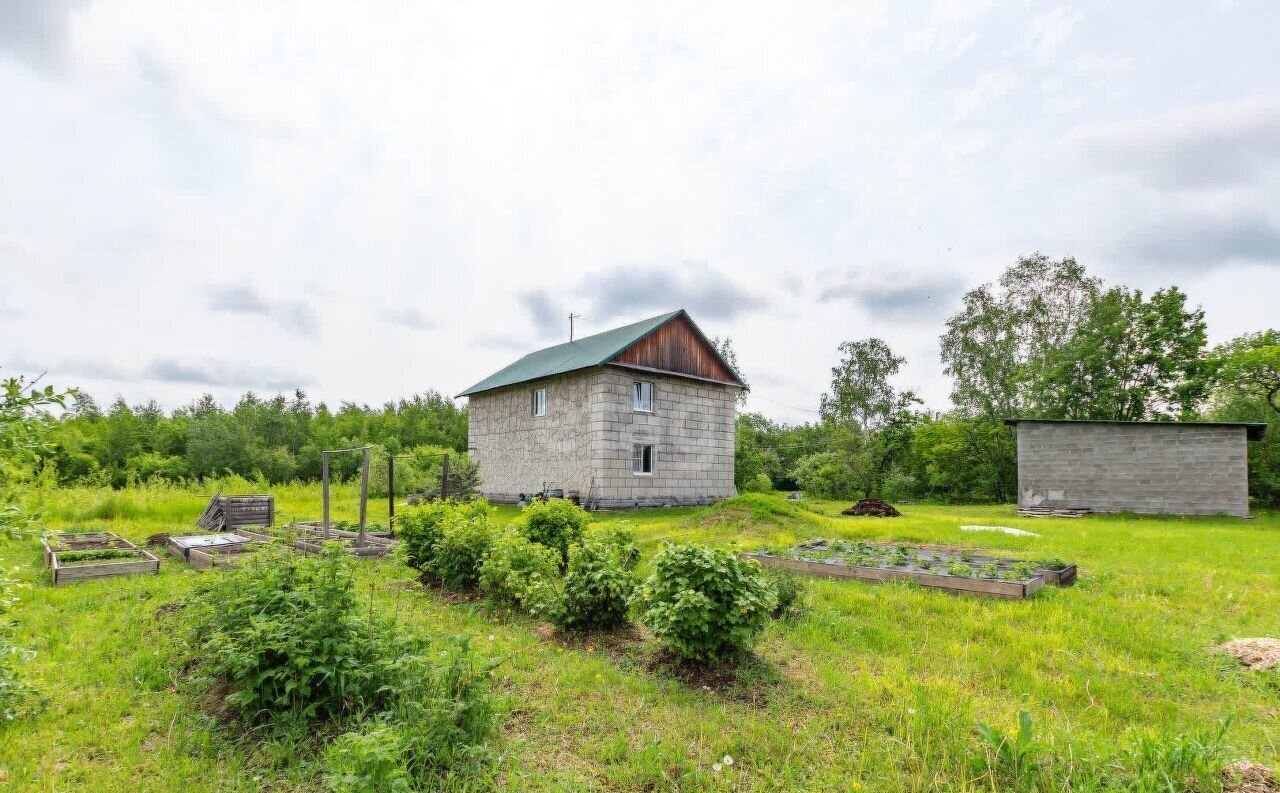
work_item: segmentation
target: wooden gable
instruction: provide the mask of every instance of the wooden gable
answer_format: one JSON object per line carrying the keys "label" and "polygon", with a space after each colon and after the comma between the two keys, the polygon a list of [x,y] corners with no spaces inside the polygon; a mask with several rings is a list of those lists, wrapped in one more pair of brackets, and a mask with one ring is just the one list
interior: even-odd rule
{"label": "wooden gable", "polygon": [[734,385],[743,384],[724,362],[702,333],[687,316],[682,314],[640,339],[613,358],[610,362],[619,365],[684,375]]}

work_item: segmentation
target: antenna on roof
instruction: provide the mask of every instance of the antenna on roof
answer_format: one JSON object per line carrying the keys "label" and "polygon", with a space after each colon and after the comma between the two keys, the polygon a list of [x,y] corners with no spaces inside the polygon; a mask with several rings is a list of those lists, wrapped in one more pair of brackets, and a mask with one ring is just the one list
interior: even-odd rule
{"label": "antenna on roof", "polygon": [[569,320],[569,340],[571,343],[574,339],[574,320],[577,318],[583,318],[582,315],[571,312],[568,316]]}

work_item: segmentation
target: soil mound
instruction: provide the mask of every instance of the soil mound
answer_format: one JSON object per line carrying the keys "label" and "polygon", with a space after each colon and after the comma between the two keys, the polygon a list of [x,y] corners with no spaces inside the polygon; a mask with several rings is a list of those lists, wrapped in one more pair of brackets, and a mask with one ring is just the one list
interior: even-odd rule
{"label": "soil mound", "polygon": [[888,503],[878,499],[870,498],[863,498],[850,507],[842,511],[842,515],[884,517],[898,517],[902,514]]}
{"label": "soil mound", "polygon": [[170,539],[170,535],[166,533],[158,533],[150,536],[146,539],[145,543],[147,547],[158,547],[166,545]]}
{"label": "soil mound", "polygon": [[1218,648],[1240,660],[1243,664],[1251,669],[1262,670],[1274,668],[1280,665],[1280,639],[1268,638],[1245,638],[1229,641]]}
{"label": "soil mound", "polygon": [[1268,767],[1245,760],[1241,760],[1229,764],[1223,771],[1223,776],[1226,783],[1223,790],[1227,793],[1280,793],[1280,780]]}

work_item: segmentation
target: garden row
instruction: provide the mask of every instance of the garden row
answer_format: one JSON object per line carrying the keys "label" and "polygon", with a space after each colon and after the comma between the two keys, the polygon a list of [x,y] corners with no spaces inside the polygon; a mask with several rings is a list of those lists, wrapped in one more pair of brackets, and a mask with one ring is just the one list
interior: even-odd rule
{"label": "garden row", "polygon": [[978,555],[969,551],[912,547],[904,544],[884,545],[862,541],[816,540],[788,549],[768,548],[741,555],[767,566],[824,577],[851,578],[869,581],[909,580],[924,587],[964,594],[1012,599],[1029,597],[1045,584],[1070,585],[1076,578],[1076,566],[1055,558],[1034,561]]}

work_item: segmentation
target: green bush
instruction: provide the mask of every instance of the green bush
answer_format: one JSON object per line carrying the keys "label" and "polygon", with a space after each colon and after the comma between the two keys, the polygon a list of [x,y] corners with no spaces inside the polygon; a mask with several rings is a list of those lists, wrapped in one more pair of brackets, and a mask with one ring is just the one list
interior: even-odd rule
{"label": "green bush", "polygon": [[779,618],[797,615],[801,612],[801,602],[802,584],[798,575],[782,570],[771,570],[767,575],[776,592],[777,602],[772,617]]}
{"label": "green bush", "polygon": [[758,474],[749,481],[744,489],[748,492],[756,492],[765,493],[773,491],[773,484],[768,475],[762,472]]}
{"label": "green bush", "polygon": [[560,555],[562,568],[567,564],[569,553],[569,546],[580,541],[590,520],[589,515],[570,501],[563,499],[554,499],[546,501],[533,503],[522,510],[522,530],[526,537],[532,541],[556,550]]}
{"label": "green bush", "polygon": [[730,551],[691,544],[668,544],[653,558],[653,572],[639,592],[644,607],[643,620],[657,636],[683,659],[708,662],[721,660],[737,654],[749,647],[766,625],[777,604],[777,594],[758,563],[741,559]]}
{"label": "green bush", "polygon": [[493,509],[484,499],[472,502],[460,503],[451,501],[433,502],[425,505],[408,508],[396,516],[395,527],[396,536],[399,541],[400,552],[408,565],[423,572],[430,572],[433,563],[435,546],[441,535],[441,524],[448,517],[459,515],[469,518],[489,517]]}
{"label": "green bush", "polygon": [[431,659],[421,655],[410,655],[395,663],[389,673],[397,683],[385,709],[361,724],[359,729],[340,735],[326,751],[324,759],[325,781],[337,793],[375,793],[436,789],[446,777],[470,773],[487,753],[485,744],[497,725],[497,714],[487,681],[493,665],[480,664],[465,639],[455,637],[450,645]]}
{"label": "green bush", "polygon": [[35,654],[13,643],[11,638],[16,628],[16,622],[8,616],[16,608],[18,601],[13,592],[22,585],[9,575],[8,571],[0,570],[0,727],[18,717],[25,709],[25,704],[35,691],[19,673],[20,664]]}
{"label": "green bush", "polygon": [[386,681],[389,659],[404,648],[387,648],[391,635],[385,625],[371,625],[357,601],[349,560],[337,543],[327,543],[319,557],[304,558],[282,548],[267,549],[236,569],[201,579],[187,599],[186,620],[193,659],[198,659],[210,675],[226,682],[232,690],[226,700],[251,720],[262,714],[289,714],[306,719],[331,717],[347,711],[353,701],[374,701]]}
{"label": "green bush", "polygon": [[415,788],[406,763],[403,734],[396,725],[379,724],[358,732],[349,732],[339,736],[324,752],[325,781],[335,793],[411,793]]}
{"label": "green bush", "polygon": [[628,546],[609,542],[607,538],[593,537],[571,546],[568,566],[563,581],[545,580],[534,599],[534,613],[544,617],[563,630],[601,630],[617,628],[626,623],[628,610],[637,583],[628,554]]}
{"label": "green bush", "polygon": [[496,532],[488,555],[481,566],[479,580],[480,587],[494,605],[504,608],[528,608],[531,588],[543,579],[553,580],[559,576],[560,557],[555,550],[531,541],[513,527]]}
{"label": "green bush", "polygon": [[460,511],[445,518],[439,527],[440,535],[435,544],[433,558],[428,572],[446,587],[455,588],[469,588],[478,585],[482,565],[489,553],[496,531],[489,521],[487,512],[468,517]]}

